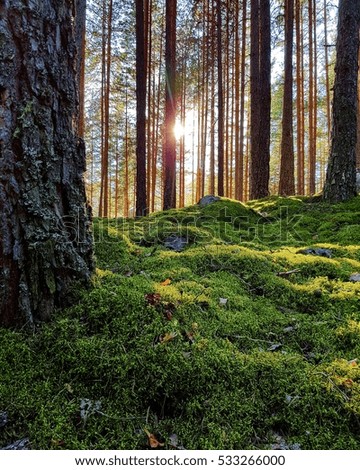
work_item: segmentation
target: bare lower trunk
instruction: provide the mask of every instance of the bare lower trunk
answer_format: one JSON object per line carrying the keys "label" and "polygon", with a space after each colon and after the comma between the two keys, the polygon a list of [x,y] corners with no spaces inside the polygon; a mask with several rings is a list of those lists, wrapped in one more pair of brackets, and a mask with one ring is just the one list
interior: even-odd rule
{"label": "bare lower trunk", "polygon": [[339,6],[339,18],[337,48],[336,71],[334,89],[331,150],[324,190],[324,198],[329,201],[344,201],[356,195],[356,152],[357,130],[357,91],[358,69],[359,33],[360,17],[360,0],[341,0]]}

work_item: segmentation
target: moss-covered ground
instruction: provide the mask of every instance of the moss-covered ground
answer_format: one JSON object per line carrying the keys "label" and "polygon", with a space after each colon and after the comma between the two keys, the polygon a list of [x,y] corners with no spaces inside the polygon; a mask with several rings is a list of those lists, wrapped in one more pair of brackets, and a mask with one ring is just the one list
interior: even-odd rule
{"label": "moss-covered ground", "polygon": [[[98,269],[90,291],[73,292],[77,299],[73,308],[56,313],[50,323],[37,326],[36,332],[0,330],[0,412],[7,412],[7,424],[0,428],[0,447],[27,436],[33,449],[146,449],[150,447],[198,449],[270,449],[281,438],[290,447],[305,449],[360,449],[360,283],[349,281],[350,275],[360,272],[360,196],[347,203],[330,206],[312,199],[276,197],[244,205],[225,199],[203,208],[196,206],[154,214],[139,220],[94,220],[94,235]],[[188,244],[183,252],[171,251],[163,245],[164,238],[174,234],[187,238]],[[331,250],[331,258],[297,252],[307,248]]]}

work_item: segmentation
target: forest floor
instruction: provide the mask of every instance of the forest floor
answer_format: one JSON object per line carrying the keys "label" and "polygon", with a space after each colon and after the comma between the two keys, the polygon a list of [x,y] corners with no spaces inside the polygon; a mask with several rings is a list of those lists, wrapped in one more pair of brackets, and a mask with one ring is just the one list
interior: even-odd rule
{"label": "forest floor", "polygon": [[[285,449],[360,449],[360,275],[360,212],[360,196],[347,203],[329,206],[316,199],[273,197],[245,205],[224,199],[202,208],[198,205],[159,213],[137,220],[94,220],[97,271],[91,290],[78,292],[75,307],[55,314],[52,322],[38,327],[36,332],[0,330],[0,448],[26,436],[34,449]],[[177,240],[181,251],[177,252],[166,245]]]}

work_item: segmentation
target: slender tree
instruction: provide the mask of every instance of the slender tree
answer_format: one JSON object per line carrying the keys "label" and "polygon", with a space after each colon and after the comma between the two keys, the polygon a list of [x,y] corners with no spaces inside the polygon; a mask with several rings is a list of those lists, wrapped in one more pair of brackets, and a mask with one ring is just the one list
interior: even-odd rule
{"label": "slender tree", "polygon": [[221,0],[217,0],[216,6],[217,40],[217,64],[218,78],[217,76],[218,90],[218,140],[218,195],[223,197],[224,193],[224,107],[223,84],[222,48],[222,23]]}
{"label": "slender tree", "polygon": [[314,194],[316,191],[316,156],[317,124],[317,65],[316,42],[316,5],[315,0],[308,0],[308,16],[309,22],[308,26],[309,42],[309,116],[309,139],[308,152],[309,156],[308,179],[308,189],[310,194]]}
{"label": "slender tree", "polygon": [[271,100],[271,39],[270,16],[270,0],[253,0],[251,4],[251,76],[250,80],[251,86],[251,157],[250,180],[250,199],[256,199],[268,196],[269,192],[268,188],[269,184],[270,164],[270,122]]}
{"label": "slender tree", "polygon": [[304,95],[304,70],[303,37],[303,20],[302,15],[303,5],[302,0],[296,0],[296,7],[295,5],[296,29],[296,108],[297,130],[297,194],[301,195],[305,195],[305,181],[304,177],[305,165],[305,124]]}
{"label": "slender tree", "polygon": [[359,46],[358,63],[358,87],[357,100],[358,98],[357,107],[357,140],[356,159],[356,166],[358,174],[360,171],[360,48]]}
{"label": "slender tree", "polygon": [[357,130],[357,104],[359,37],[360,17],[360,0],[340,0],[339,9],[336,68],[335,73],[332,125],[332,139],[330,156],[324,189],[324,199],[331,202],[348,200],[356,194],[356,152]]}
{"label": "slender tree", "polygon": [[145,23],[144,0],[136,0],[136,92],[137,104],[136,108],[137,112],[136,160],[136,216],[144,216],[147,212],[147,197],[146,174],[146,98],[147,76],[146,54],[145,45]]}
{"label": "slender tree", "polygon": [[295,194],[294,163],[293,121],[293,39],[294,17],[294,0],[285,0],[285,61],[284,59],[285,67],[284,92],[283,99],[282,131],[281,152],[281,161],[280,174],[279,195],[287,196]]}
{"label": "slender tree", "polygon": [[164,128],[165,128],[163,157],[164,167],[164,191],[163,208],[164,210],[176,207],[176,140],[174,130],[176,118],[176,30],[177,4],[177,0],[166,0],[166,39],[165,52],[166,82],[165,105],[165,121]]}
{"label": "slender tree", "polygon": [[1,65],[0,70],[0,100],[2,115],[0,158],[0,325],[11,325],[48,319],[56,305],[64,305],[69,301],[68,290],[77,281],[88,282],[93,267],[91,237],[89,231],[89,214],[86,207],[83,175],[85,168],[85,150],[83,141],[77,137],[79,122],[76,27],[76,10],[74,1],[54,0],[28,2],[26,8],[17,0],[9,0],[0,6]]}

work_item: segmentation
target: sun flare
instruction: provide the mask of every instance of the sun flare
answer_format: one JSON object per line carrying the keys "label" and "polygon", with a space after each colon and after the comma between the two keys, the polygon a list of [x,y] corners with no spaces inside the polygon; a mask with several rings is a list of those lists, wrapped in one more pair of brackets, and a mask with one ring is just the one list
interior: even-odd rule
{"label": "sun flare", "polygon": [[181,122],[177,121],[176,122],[174,128],[174,133],[176,140],[180,140],[185,134],[186,130],[184,126]]}

